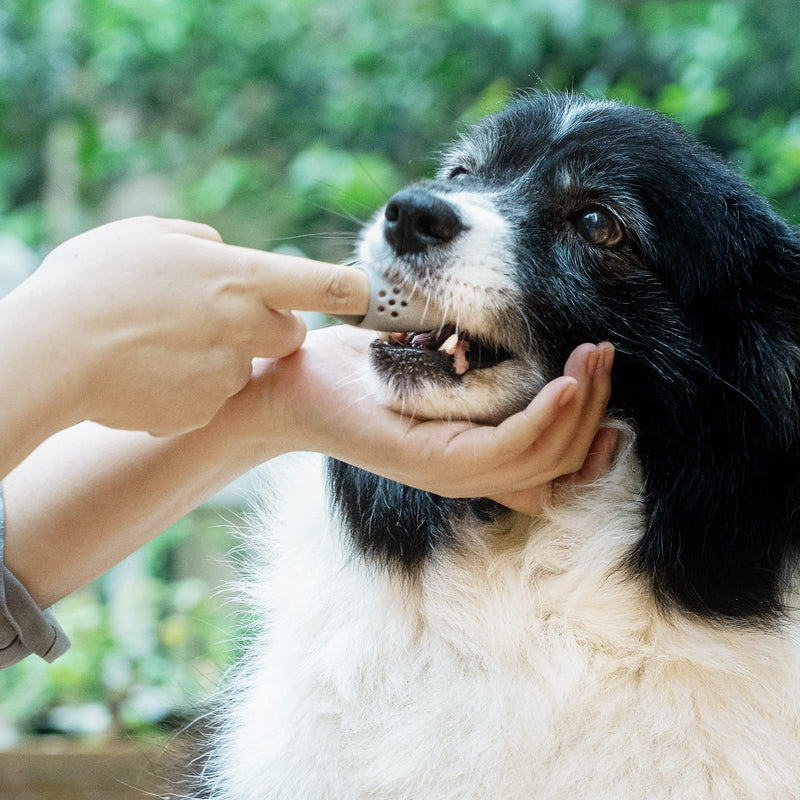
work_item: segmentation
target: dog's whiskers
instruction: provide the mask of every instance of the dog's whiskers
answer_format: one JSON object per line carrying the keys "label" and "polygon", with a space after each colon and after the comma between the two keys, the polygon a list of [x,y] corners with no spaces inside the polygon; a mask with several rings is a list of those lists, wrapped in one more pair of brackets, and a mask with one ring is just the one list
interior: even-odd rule
{"label": "dog's whiskers", "polygon": [[364,380],[364,376],[362,372],[358,370],[356,370],[349,375],[339,379],[335,384],[335,388],[340,389]]}

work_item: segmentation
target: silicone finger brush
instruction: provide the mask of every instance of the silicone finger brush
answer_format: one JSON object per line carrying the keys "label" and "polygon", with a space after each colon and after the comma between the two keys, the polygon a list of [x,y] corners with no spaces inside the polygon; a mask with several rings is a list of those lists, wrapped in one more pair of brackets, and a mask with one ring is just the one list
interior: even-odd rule
{"label": "silicone finger brush", "polygon": [[357,268],[366,274],[369,282],[369,305],[365,315],[354,315],[336,316],[344,323],[358,327],[379,331],[396,332],[419,331],[428,329],[441,325],[443,321],[442,310],[420,291],[405,281],[388,279],[377,272],[358,265]]}

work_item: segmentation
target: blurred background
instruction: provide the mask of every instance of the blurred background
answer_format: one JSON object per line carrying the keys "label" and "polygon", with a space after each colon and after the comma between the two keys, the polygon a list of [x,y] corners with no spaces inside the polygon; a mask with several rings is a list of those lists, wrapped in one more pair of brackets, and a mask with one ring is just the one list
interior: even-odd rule
{"label": "blurred background", "polygon": [[[731,161],[790,221],[800,222],[800,37],[796,0],[703,0],[641,3],[622,0],[395,0],[388,2],[321,0],[4,0],[0,6],[0,296],[26,277],[51,247],[79,231],[113,219],[142,213],[191,218],[212,224],[233,244],[298,252],[331,261],[348,258],[358,226],[403,183],[431,174],[437,148],[482,115],[498,109],[518,88],[570,89],[653,107],[676,119]],[[57,615],[73,640],[73,649],[51,666],[32,658],[0,673],[0,748],[36,752],[36,736],[47,734],[49,745],[87,737],[99,747],[119,736],[138,743],[169,731],[186,710],[201,703],[236,656],[243,613],[218,590],[234,573],[226,558],[236,543],[226,519],[237,517],[247,499],[234,488],[192,514],[106,577],[59,604]],[[24,787],[27,761],[0,761],[0,797],[68,797]]]}

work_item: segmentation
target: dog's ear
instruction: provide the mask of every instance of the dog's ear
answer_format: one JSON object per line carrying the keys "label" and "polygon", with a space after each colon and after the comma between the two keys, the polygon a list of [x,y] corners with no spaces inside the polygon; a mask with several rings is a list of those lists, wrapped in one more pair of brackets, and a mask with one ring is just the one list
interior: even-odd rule
{"label": "dog's ear", "polygon": [[772,619],[783,610],[789,561],[800,541],[800,412],[800,241],[797,234],[745,185],[717,186],[721,190],[706,197],[700,207],[690,204],[673,216],[681,236],[662,231],[659,269],[686,330],[658,332],[659,355],[640,353],[629,361],[626,381],[639,385],[630,400],[638,428],[638,449],[643,471],[643,499],[649,516],[646,532],[633,555],[633,564],[649,577],[664,607],[676,601],[685,610],[725,619]]}

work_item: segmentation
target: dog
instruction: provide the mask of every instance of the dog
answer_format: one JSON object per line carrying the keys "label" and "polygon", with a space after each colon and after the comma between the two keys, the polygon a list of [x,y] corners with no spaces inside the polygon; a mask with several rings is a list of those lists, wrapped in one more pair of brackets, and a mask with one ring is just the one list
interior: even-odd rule
{"label": "dog", "polygon": [[800,481],[800,236],[730,168],[670,120],[650,110],[571,94],[531,93],[483,120],[444,153],[437,176],[399,191],[364,229],[357,248],[361,263],[417,286],[447,312],[440,328],[372,343],[368,362],[375,389],[389,406],[431,418],[457,416],[493,424],[524,407],[546,382],[558,376],[570,351],[581,342],[611,341],[617,349],[608,419],[623,431],[611,471],[533,517],[506,510],[486,499],[452,500],[402,486],[337,461],[309,458],[277,493],[263,566],[255,569],[249,592],[263,623],[234,679],[207,773],[207,796],[220,800],[694,800],[774,800],[800,797],[800,642],[797,607]]}

